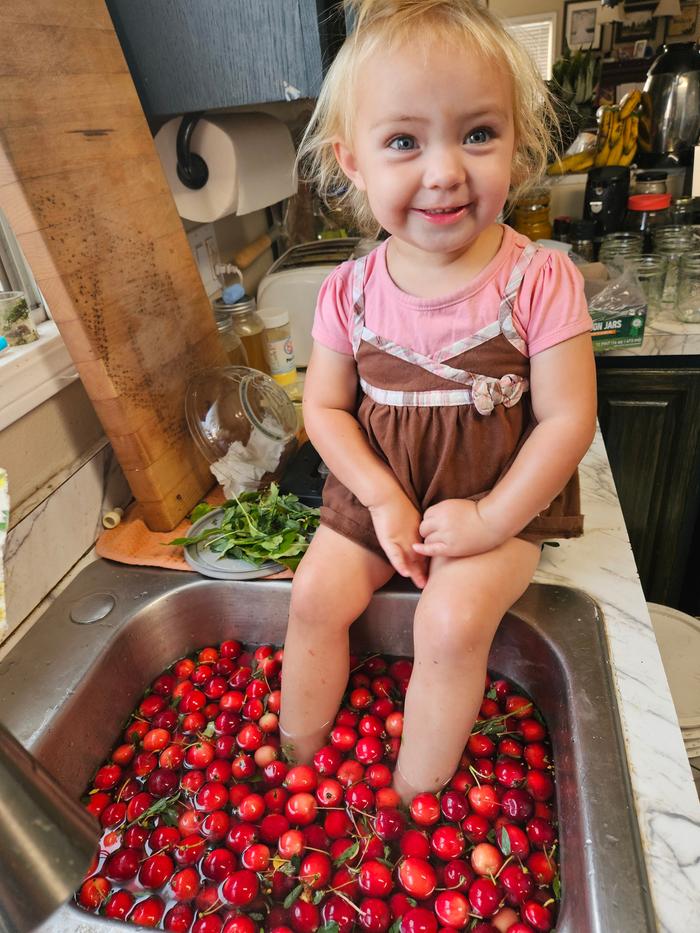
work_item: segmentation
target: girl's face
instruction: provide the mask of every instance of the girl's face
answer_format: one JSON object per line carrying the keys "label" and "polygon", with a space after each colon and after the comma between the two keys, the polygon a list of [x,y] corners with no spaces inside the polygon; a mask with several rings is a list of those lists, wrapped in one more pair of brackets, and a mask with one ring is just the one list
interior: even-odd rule
{"label": "girl's face", "polygon": [[475,53],[458,50],[456,46],[428,42],[416,50],[406,44],[387,53],[374,53],[357,76],[353,142],[348,146],[337,142],[335,152],[342,169],[357,187],[366,192],[373,214],[384,229],[414,248],[425,252],[458,255],[467,251],[480,234],[494,222],[508,195],[514,149],[514,132],[511,92],[507,75],[494,64]]}

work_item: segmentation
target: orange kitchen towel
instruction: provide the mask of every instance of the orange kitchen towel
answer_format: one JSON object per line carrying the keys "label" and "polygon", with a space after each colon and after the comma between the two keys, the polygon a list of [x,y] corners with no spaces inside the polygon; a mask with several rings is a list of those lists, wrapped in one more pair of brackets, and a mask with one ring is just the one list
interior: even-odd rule
{"label": "orange kitchen towel", "polygon": [[[96,542],[96,551],[99,556],[122,563],[187,571],[192,571],[184,557],[184,553],[182,547],[168,546],[168,542],[176,538],[186,536],[191,523],[187,517],[171,532],[152,532],[147,526],[143,518],[143,510],[136,501],[127,510],[121,522],[115,528],[104,530]],[[205,497],[205,501],[213,505],[218,505],[226,501],[222,488],[217,484],[212,491]],[[286,569],[270,576],[278,579],[292,577],[292,572]]]}

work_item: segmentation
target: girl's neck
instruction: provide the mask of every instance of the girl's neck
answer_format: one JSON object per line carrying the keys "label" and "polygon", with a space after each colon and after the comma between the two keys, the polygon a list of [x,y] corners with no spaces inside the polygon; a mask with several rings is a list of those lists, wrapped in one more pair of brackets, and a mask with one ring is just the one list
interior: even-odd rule
{"label": "girl's neck", "polygon": [[463,288],[489,264],[499,251],[503,237],[503,226],[495,223],[483,231],[464,251],[457,254],[431,253],[416,249],[410,244],[393,237],[388,240],[386,257],[389,274],[396,285],[403,291],[416,297],[431,299],[451,294]]}

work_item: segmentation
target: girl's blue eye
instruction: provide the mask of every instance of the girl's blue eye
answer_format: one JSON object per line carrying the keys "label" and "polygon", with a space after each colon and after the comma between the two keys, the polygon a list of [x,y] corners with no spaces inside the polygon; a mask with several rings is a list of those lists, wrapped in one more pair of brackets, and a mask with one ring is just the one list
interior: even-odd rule
{"label": "girl's blue eye", "polygon": [[415,141],[412,136],[405,135],[394,137],[389,143],[389,147],[398,151],[409,151],[415,148]]}
{"label": "girl's blue eye", "polygon": [[486,127],[480,127],[471,131],[466,135],[465,140],[466,143],[471,144],[482,145],[490,141],[493,137],[492,131]]}

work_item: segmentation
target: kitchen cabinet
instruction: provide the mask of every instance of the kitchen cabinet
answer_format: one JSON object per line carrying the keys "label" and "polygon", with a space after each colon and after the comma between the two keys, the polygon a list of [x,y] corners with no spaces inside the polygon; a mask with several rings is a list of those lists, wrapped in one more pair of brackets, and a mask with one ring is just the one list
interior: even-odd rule
{"label": "kitchen cabinet", "polygon": [[150,117],[317,96],[325,69],[345,37],[345,20],[336,3],[327,0],[158,0],[107,0],[107,5],[146,114]]}
{"label": "kitchen cabinet", "polygon": [[617,491],[646,599],[697,613],[700,608],[685,603],[698,597],[691,584],[698,540],[696,529],[700,500],[700,371],[696,357],[598,357],[598,416]]}

